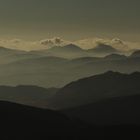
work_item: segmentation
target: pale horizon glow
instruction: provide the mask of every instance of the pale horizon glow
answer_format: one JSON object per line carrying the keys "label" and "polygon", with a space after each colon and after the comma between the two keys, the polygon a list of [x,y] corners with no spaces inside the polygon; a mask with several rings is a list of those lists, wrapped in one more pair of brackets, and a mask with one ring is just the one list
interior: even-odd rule
{"label": "pale horizon glow", "polygon": [[0,46],[12,49],[24,50],[28,51],[35,50],[41,50],[48,49],[57,45],[58,46],[62,46],[62,47],[69,44],[74,44],[84,49],[88,49],[96,47],[98,43],[100,43],[112,46],[113,47],[120,50],[121,51],[128,51],[139,50],[140,48],[140,42],[124,40],[122,40],[116,37],[117,38],[87,38],[79,40],[71,41],[72,40],[67,40],[63,38],[57,37],[53,37],[55,38],[49,38],[38,40],[26,40],[17,38],[11,39],[5,39],[0,38]]}
{"label": "pale horizon glow", "polygon": [[140,30],[139,31],[140,19],[140,15],[139,17],[140,10],[139,6],[140,2],[139,0],[109,0],[105,1],[99,0],[70,0],[72,1],[66,0],[30,0],[26,1],[20,0],[0,0],[0,38],[7,39],[19,38],[25,40],[33,40],[31,41],[41,40],[45,38],[52,38],[56,36],[72,41],[81,40],[88,38],[120,38],[123,40],[127,40],[131,42],[139,42]]}

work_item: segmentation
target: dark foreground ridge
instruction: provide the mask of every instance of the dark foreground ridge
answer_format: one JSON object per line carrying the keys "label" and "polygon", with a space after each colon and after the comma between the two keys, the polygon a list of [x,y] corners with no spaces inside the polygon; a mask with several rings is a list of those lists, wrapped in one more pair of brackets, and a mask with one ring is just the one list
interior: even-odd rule
{"label": "dark foreground ridge", "polygon": [[17,104],[8,102],[5,102],[1,101],[0,104],[0,114],[1,126],[0,126],[2,134],[4,134],[4,137],[9,138],[14,137],[22,139],[41,138],[43,139],[44,136],[44,138],[56,136],[55,137],[61,136],[65,138],[67,137],[74,136],[74,130],[71,128],[74,128],[73,125],[72,121],[65,116],[57,112],[49,110],[36,108],[22,105]]}
{"label": "dark foreground ridge", "polygon": [[125,124],[140,125],[140,109],[139,111],[140,103],[140,95],[130,95],[132,96],[115,97],[108,99],[106,99],[93,103],[77,107],[66,110],[64,110],[64,114],[65,112],[70,117],[72,116],[84,121],[90,123],[98,125],[120,125]]}
{"label": "dark foreground ridge", "polygon": [[60,109],[65,108],[65,109],[69,108],[73,108],[77,106],[80,106],[92,103],[105,99],[109,99],[109,98],[126,96],[133,95],[140,95],[140,72],[136,72],[129,74],[125,74],[117,72],[109,71],[108,72],[98,75],[93,76],[78,80],[67,85],[61,89],[57,92],[53,99],[52,104],[55,108]]}
{"label": "dark foreground ridge", "polygon": [[0,115],[1,125],[0,124],[1,132],[1,138],[4,137],[4,139],[18,139],[23,140],[40,139],[38,140],[47,139],[55,139],[74,140],[87,139],[102,138],[102,139],[106,138],[110,139],[115,138],[127,138],[131,136],[133,137],[138,135],[139,130],[139,126],[132,126],[134,125],[129,126],[123,125],[125,126],[113,126],[105,127],[92,126],[85,123],[81,121],[76,120],[72,120],[61,114],[61,113],[49,110],[35,108],[21,105],[8,102],[0,102]]}

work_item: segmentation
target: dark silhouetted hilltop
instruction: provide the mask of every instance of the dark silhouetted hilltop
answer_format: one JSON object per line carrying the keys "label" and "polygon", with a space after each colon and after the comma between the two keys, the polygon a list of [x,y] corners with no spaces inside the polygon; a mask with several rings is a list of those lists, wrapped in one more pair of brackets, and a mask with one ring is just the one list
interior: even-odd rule
{"label": "dark silhouetted hilltop", "polygon": [[51,111],[51,110],[35,108],[21,105],[9,102],[6,102],[0,101],[0,119],[1,123],[0,128],[1,133],[0,137],[3,139],[18,139],[22,140],[41,139],[39,140],[48,139],[74,140],[93,139],[98,138],[106,139],[104,138],[111,139],[115,136],[115,138],[130,138],[135,136],[139,137],[139,132],[138,134],[140,127],[137,125],[114,125],[100,126],[89,124],[74,118],[70,119],[61,113],[56,111]]}
{"label": "dark silhouetted hilltop", "polygon": [[54,111],[36,108],[21,105],[9,102],[6,102],[0,101],[0,118],[1,124],[0,128],[1,134],[1,138],[8,139],[13,139],[11,138],[18,139],[20,138],[21,140],[28,139],[40,139],[55,138],[70,139],[74,139],[75,135],[74,125],[73,122],[64,115],[58,112]]}
{"label": "dark silhouetted hilltop", "polygon": [[103,74],[97,75],[82,79],[71,83],[67,85],[63,88],[58,91],[54,97],[52,103],[53,106],[57,108],[68,108],[82,105],[95,102],[99,100],[122,96],[135,95],[140,94],[140,85],[139,87],[140,79],[140,73],[138,72],[137,72],[130,74],[124,74],[122,73],[109,71]]}
{"label": "dark silhouetted hilltop", "polygon": [[138,51],[133,52],[130,57],[140,57],[140,50],[136,50]]}
{"label": "dark silhouetted hilltop", "polygon": [[32,53],[44,55],[51,56],[53,56],[65,58],[71,58],[69,59],[76,58],[86,56],[86,53],[83,49],[76,45],[72,44],[67,44],[69,45],[61,46],[55,46],[49,49],[37,51],[33,51]]}

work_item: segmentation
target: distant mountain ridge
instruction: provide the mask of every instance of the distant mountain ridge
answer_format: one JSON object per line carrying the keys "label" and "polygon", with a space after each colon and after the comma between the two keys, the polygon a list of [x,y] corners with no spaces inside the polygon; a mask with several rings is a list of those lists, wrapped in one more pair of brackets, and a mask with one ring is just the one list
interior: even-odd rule
{"label": "distant mountain ridge", "polygon": [[121,53],[118,50],[109,45],[101,44],[102,43],[98,44],[95,48],[89,49],[83,49],[80,47],[74,44],[70,44],[62,46],[55,46],[51,48],[45,50],[35,51],[31,51],[31,52],[42,54],[50,55],[59,57],[70,58],[86,57],[92,56],[93,57],[97,56],[99,57],[111,54],[112,53]]}
{"label": "distant mountain ridge", "polygon": [[50,56],[53,56],[65,58],[74,58],[79,57],[86,56],[86,53],[83,49],[76,45],[72,44],[67,44],[69,45],[61,46],[55,46],[49,49],[37,51],[34,51],[35,54],[42,54]]}
{"label": "distant mountain ridge", "polygon": [[133,52],[130,57],[140,57],[140,50],[136,50],[138,51]]}
{"label": "distant mountain ridge", "polygon": [[66,51],[70,52],[74,52],[79,51],[77,52],[82,51],[84,50],[78,46],[77,46],[73,44],[68,44],[68,45],[60,47],[61,46],[55,46],[47,50],[50,51],[61,51],[59,52],[63,51],[61,52],[68,52]]}
{"label": "distant mountain ridge", "polygon": [[[9,85],[13,86],[20,85],[38,85],[42,87],[62,87],[72,81],[98,74],[103,73],[110,70],[125,73],[131,73],[135,71],[140,71],[140,58],[138,57],[128,57],[117,55],[110,55],[112,56],[107,56],[103,58],[93,57],[82,57],[74,59],[68,59],[52,56],[40,56],[42,57],[36,56],[32,56],[28,58],[21,59],[20,60],[18,56],[14,61],[7,64],[0,65],[0,85]],[[9,60],[12,61],[11,57]],[[3,59],[0,60],[3,61]],[[7,75],[8,72],[8,77]]]}
{"label": "distant mountain ridge", "polygon": [[33,54],[29,52],[16,49],[12,49],[3,47],[0,47],[0,64],[8,64],[16,61],[23,60],[31,58],[37,58],[41,56],[38,54]]}
{"label": "distant mountain ridge", "polygon": [[106,56],[103,58],[108,59],[114,60],[123,59],[127,59],[127,56],[118,54],[111,54]]}
{"label": "distant mountain ridge", "polygon": [[55,46],[48,49],[32,51],[26,52],[28,51],[22,51],[17,49],[13,49],[2,47],[0,47],[0,52],[1,58],[3,55],[16,59],[21,59],[43,57],[50,56],[66,58],[71,59],[82,57],[105,57],[103,56],[114,54],[114,53],[119,55],[120,51],[119,51],[110,45],[106,45],[106,44],[99,43],[97,46],[91,49],[83,49],[80,47],[74,44],[69,44],[62,46]]}
{"label": "distant mountain ridge", "polygon": [[102,56],[108,55],[114,53],[119,53],[119,51],[111,46],[109,45],[103,44],[101,43],[99,44],[94,48],[87,50],[88,53],[93,53],[93,55],[99,56],[97,55]]}
{"label": "distant mountain ridge", "polygon": [[[27,52],[16,50],[7,49],[3,48],[5,53],[2,52],[4,51],[0,51],[0,85],[9,85],[13,86],[20,85],[37,85],[43,87],[58,87],[58,88],[62,87],[72,81],[98,74],[103,73],[110,70],[125,73],[131,73],[135,71],[140,71],[140,57],[136,57],[126,56],[118,53],[113,53],[100,57],[96,57],[92,54],[87,53],[87,50],[83,50],[77,46],[71,44],[63,47],[57,47],[57,49],[61,51],[55,55],[56,54],[52,51],[49,55],[48,50]],[[66,51],[62,53],[61,49],[64,50]]]}
{"label": "distant mountain ridge", "polygon": [[12,49],[1,46],[0,47],[0,52],[3,52],[1,51],[6,52],[27,52],[25,51],[18,50],[16,49]]}

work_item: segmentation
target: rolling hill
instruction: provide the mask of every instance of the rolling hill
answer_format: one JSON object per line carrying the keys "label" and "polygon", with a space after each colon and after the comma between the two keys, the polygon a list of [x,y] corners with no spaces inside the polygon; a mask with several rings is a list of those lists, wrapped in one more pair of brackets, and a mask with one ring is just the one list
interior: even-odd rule
{"label": "rolling hill", "polygon": [[58,91],[54,97],[51,103],[51,105],[55,108],[59,109],[64,108],[69,108],[91,103],[96,102],[103,99],[107,99],[109,98],[122,96],[135,95],[140,94],[140,89],[139,85],[140,79],[140,73],[138,72],[137,72],[130,74],[124,74],[110,71],[103,74],[90,77],[79,80],[71,83],[67,85],[63,88]]}
{"label": "rolling hill", "polygon": [[15,87],[5,86],[0,86],[0,100],[7,101],[15,102],[26,105],[34,106],[44,108],[48,107],[47,106],[47,101],[53,97],[58,89],[53,88],[49,89],[42,88],[37,86],[31,86],[27,85],[29,86],[19,86]]}

